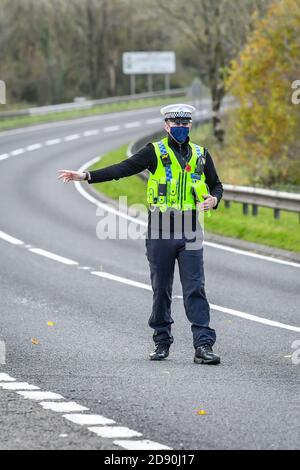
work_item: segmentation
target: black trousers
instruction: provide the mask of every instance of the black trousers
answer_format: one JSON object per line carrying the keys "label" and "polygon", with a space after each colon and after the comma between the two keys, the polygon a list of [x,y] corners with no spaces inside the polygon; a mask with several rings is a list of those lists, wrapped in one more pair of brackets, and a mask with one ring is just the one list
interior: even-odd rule
{"label": "black trousers", "polygon": [[185,236],[179,239],[154,239],[146,238],[146,255],[148,259],[150,268],[153,293],[153,304],[152,313],[148,322],[150,327],[154,329],[153,339],[155,343],[172,344],[174,339],[171,333],[171,326],[174,322],[171,315],[172,292],[175,264],[176,258],[178,262],[180,278],[182,286],[185,311],[188,319],[191,323],[191,328],[193,335],[193,344],[195,348],[206,343],[213,345],[216,340],[216,334],[214,330],[209,327],[210,317],[210,309],[205,292],[205,281],[203,261],[203,245],[193,248],[193,243],[189,242]]}

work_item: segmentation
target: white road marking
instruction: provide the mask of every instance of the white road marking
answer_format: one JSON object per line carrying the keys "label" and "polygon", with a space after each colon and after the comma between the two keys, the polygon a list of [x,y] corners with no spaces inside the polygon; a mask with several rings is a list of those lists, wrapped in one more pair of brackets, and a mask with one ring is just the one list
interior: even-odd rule
{"label": "white road marking", "polygon": [[152,124],[161,123],[163,122],[162,118],[155,118],[151,119],[147,119],[146,122],[148,124]]}
{"label": "white road marking", "polygon": [[75,412],[89,411],[89,409],[74,402],[65,402],[59,403],[53,402],[49,402],[45,401],[47,402],[40,402],[40,404],[44,409],[49,410],[60,413],[70,413]]}
{"label": "white road marking", "polygon": [[94,271],[90,273],[92,274],[103,278],[106,278],[112,280],[129,285],[147,290],[152,291],[152,290],[151,286],[142,283],[118,276],[110,274],[106,272],[98,271]]}
{"label": "white road marking", "polygon": [[90,130],[83,132],[83,136],[86,137],[94,136],[99,134],[100,131],[97,129],[93,130]]}
{"label": "white road marking", "polygon": [[0,382],[15,382],[16,380],[16,379],[11,377],[7,374],[3,373],[0,373]]}
{"label": "white road marking", "polygon": [[78,263],[74,261],[55,254],[42,249],[36,248],[30,248],[29,251],[31,252],[59,262],[68,265],[78,265]]}
{"label": "white road marking", "polygon": [[227,246],[225,246],[210,242],[204,242],[205,245],[211,247],[239,254],[246,256],[264,260],[267,261],[271,261],[275,263],[291,266],[298,268],[300,268],[300,264],[298,263],[285,260],[277,259],[279,258],[274,258],[263,255],[234,248]]}
{"label": "white road marking", "polygon": [[17,149],[11,152],[10,153],[11,156],[17,156],[23,154],[25,151],[25,149],[21,148],[19,149]]}
{"label": "white road marking", "polygon": [[43,146],[42,145],[41,143],[36,143],[38,144],[34,144],[27,146],[26,150],[29,151],[34,151],[39,149]]}
{"label": "white road marking", "polygon": [[[242,312],[228,308],[210,304],[210,307],[215,310],[249,320],[280,328],[296,332],[300,332],[300,327],[285,324],[264,318]],[[105,272],[94,271],[90,273],[92,274],[118,282],[131,285],[140,288],[147,290],[152,291],[152,287],[149,285],[118,276],[112,275]],[[172,297],[174,298],[183,299],[182,295],[177,295]]]}
{"label": "white road marking", "polygon": [[75,140],[79,139],[80,135],[78,134],[75,134],[67,136],[63,139],[66,141],[66,142]]}
{"label": "white road marking", "polygon": [[245,319],[256,322],[271,326],[296,332],[300,333],[300,327],[293,326],[285,324],[275,321],[249,314],[228,308],[223,307],[212,304],[209,304],[211,308],[218,311]]}
{"label": "white road marking", "polygon": [[138,432],[125,427],[115,426],[105,426],[101,427],[89,427],[88,429],[99,436],[105,438],[125,438],[138,437],[142,436],[142,434]]}
{"label": "white road marking", "polygon": [[[221,250],[234,252],[240,255],[247,256],[259,259],[266,261],[294,267],[296,268],[300,268],[300,263],[298,263],[282,260],[275,258],[257,254],[249,251],[238,249],[233,248],[228,246],[204,241],[204,245],[216,248]],[[107,211],[115,214],[121,217],[134,222],[139,225],[147,227],[148,224],[144,220],[136,218],[135,219],[130,216],[124,212],[118,211],[112,207],[107,204],[102,203],[98,200],[85,191],[83,187],[79,182],[75,182],[75,186],[79,193],[86,199],[96,205],[103,208]],[[86,170],[100,159],[98,156],[82,166],[78,171],[82,172]]]}
{"label": "white road marking", "polygon": [[83,270],[91,270],[94,268],[88,267],[83,266],[85,267],[83,267],[79,266],[78,269]]}
{"label": "white road marking", "polygon": [[120,125],[117,125],[113,126],[105,127],[103,130],[103,132],[112,132],[120,130]]}
{"label": "white road marking", "polygon": [[64,418],[70,421],[75,424],[92,426],[95,425],[95,426],[104,425],[115,424],[115,421],[111,419],[106,418],[100,415],[86,414],[70,414],[68,415],[63,415]]}
{"label": "white road marking", "polygon": [[20,390],[40,390],[39,387],[37,387],[33,385],[31,385],[25,382],[14,382],[10,383],[0,383],[0,387],[6,390],[16,391]]}
{"label": "white road marking", "polygon": [[46,141],[46,146],[50,146],[55,145],[61,143],[62,140],[60,139],[53,139]]}
{"label": "white road marking", "polygon": [[19,391],[21,392],[16,392],[23,397],[23,398],[37,401],[48,400],[65,400],[63,399],[65,398],[58,394],[52,392],[34,391]]}
{"label": "white road marking", "polygon": [[[77,190],[83,197],[97,206],[103,208],[108,212],[112,213],[132,222],[142,226],[147,227],[147,222],[137,218],[134,218],[125,213],[114,208],[106,204],[101,202],[97,199],[91,195],[85,190],[80,182],[75,181],[75,186]],[[87,162],[77,171],[81,172],[85,171],[89,167],[103,158],[98,156]]]}
{"label": "white road marking", "polygon": [[23,245],[24,243],[20,240],[13,237],[9,235],[4,232],[0,231],[0,238],[12,244],[17,245]]}
{"label": "white road marking", "polygon": [[113,443],[118,446],[128,450],[172,450],[172,448],[158,443],[150,440],[115,440]]}
{"label": "white road marking", "polygon": [[141,122],[135,121],[137,122],[131,122],[124,125],[124,127],[129,129],[131,128],[135,128],[141,126]]}
{"label": "white road marking", "polygon": [[0,156],[0,161],[3,160],[7,159],[11,156],[8,154],[3,154],[1,155]]}

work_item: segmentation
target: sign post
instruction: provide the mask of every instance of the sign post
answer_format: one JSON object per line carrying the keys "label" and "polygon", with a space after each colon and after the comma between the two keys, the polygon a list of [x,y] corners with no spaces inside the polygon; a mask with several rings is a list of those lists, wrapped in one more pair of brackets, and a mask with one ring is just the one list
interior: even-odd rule
{"label": "sign post", "polygon": [[170,88],[170,75],[175,73],[176,69],[176,57],[175,52],[166,51],[160,52],[153,51],[151,52],[127,52],[123,53],[123,73],[130,76],[130,82],[131,94],[135,94],[135,75],[148,75],[148,91],[153,92],[153,75],[157,74],[165,75],[165,88],[167,92]]}

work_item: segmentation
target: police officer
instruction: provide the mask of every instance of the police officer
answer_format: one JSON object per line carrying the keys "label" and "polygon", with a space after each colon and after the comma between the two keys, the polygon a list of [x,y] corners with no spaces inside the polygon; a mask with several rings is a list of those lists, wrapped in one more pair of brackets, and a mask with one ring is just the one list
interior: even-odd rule
{"label": "police officer", "polygon": [[212,209],[216,209],[222,197],[223,188],[216,171],[212,158],[207,149],[190,142],[189,133],[192,127],[192,116],[196,108],[185,104],[176,104],[164,107],[160,110],[165,122],[164,127],[167,134],[161,141],[148,144],[131,157],[111,166],[93,171],[81,173],[67,170],[59,170],[59,178],[63,178],[64,182],[75,180],[86,180],[91,184],[126,177],[148,170],[149,176],[147,188],[148,216],[148,227],[146,241],[146,253],[150,268],[153,297],[152,313],[149,319],[149,326],[154,330],[153,339],[156,347],[150,355],[150,360],[161,360],[168,357],[170,347],[174,340],[171,331],[171,326],[174,322],[171,315],[172,289],[175,265],[177,259],[182,287],[185,312],[191,324],[195,353],[193,362],[201,364],[220,364],[220,357],[212,351],[216,338],[215,330],[210,327],[210,308],[206,297],[203,258],[203,219],[199,215],[210,215]]}

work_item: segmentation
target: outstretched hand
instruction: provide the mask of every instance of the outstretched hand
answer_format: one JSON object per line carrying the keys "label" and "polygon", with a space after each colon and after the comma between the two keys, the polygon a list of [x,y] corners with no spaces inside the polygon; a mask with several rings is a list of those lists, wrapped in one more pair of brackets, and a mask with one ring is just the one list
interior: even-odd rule
{"label": "outstretched hand", "polygon": [[74,171],[68,170],[58,170],[59,174],[58,179],[63,179],[63,183],[67,183],[71,181],[81,181],[85,180],[86,174],[87,173]]}
{"label": "outstretched hand", "polygon": [[202,195],[205,200],[204,202],[200,203],[199,202],[199,206],[200,210],[207,211],[208,211],[217,205],[217,198],[213,196],[205,194],[203,195]]}

